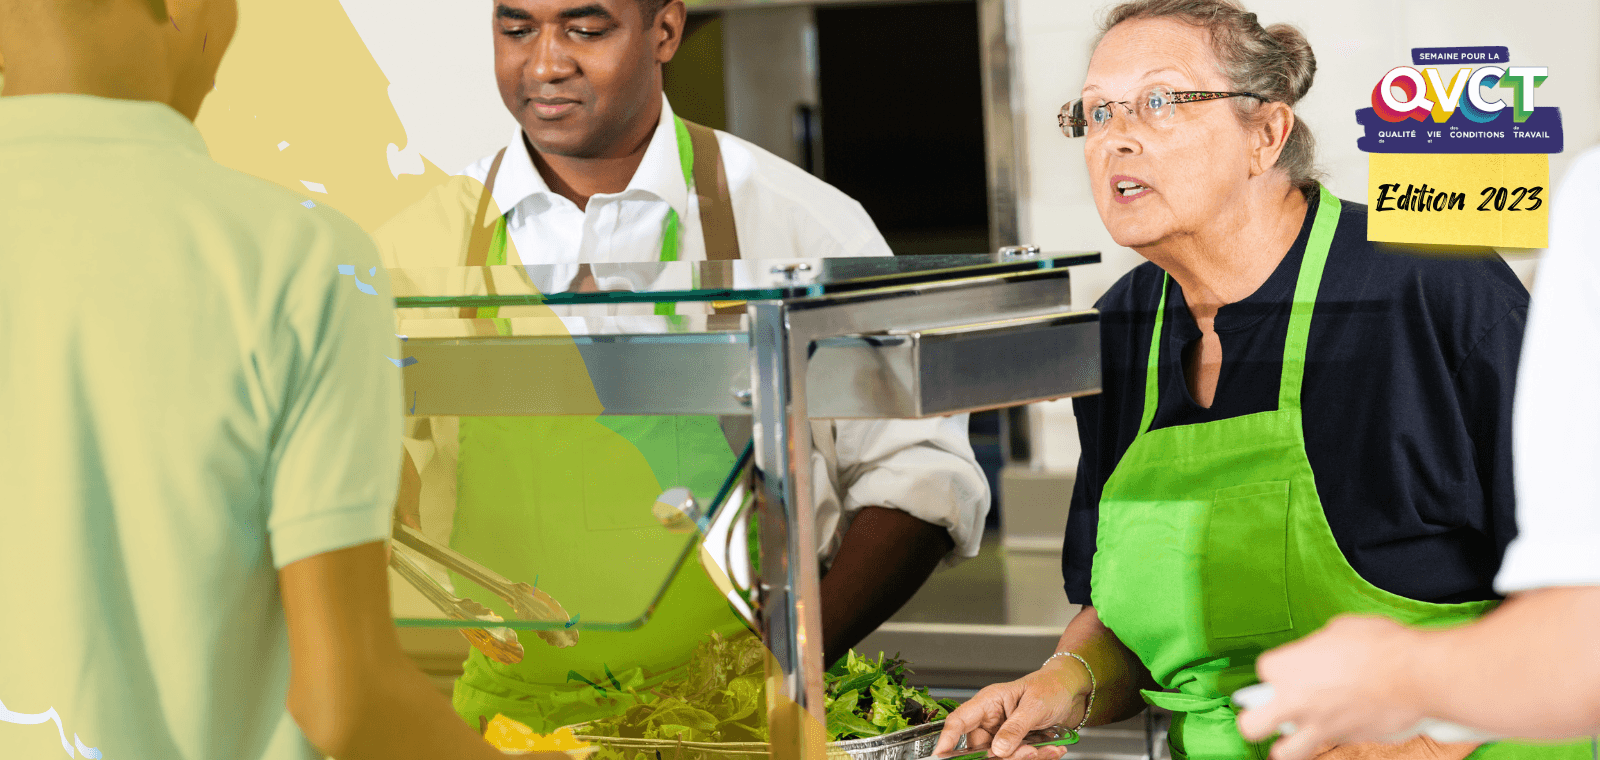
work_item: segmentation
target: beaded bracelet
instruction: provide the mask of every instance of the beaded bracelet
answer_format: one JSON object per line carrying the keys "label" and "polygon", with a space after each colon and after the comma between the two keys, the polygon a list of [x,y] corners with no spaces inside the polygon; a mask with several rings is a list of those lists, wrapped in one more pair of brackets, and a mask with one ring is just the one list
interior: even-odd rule
{"label": "beaded bracelet", "polygon": [[1091,713],[1096,689],[1096,680],[1092,669],[1084,658],[1074,652],[1057,652],[1050,657],[1042,664],[1041,668],[1048,664],[1057,657],[1068,656],[1078,661],[1085,667],[1090,679],[1091,687],[1084,716],[1074,731],[1081,730],[1087,722]]}

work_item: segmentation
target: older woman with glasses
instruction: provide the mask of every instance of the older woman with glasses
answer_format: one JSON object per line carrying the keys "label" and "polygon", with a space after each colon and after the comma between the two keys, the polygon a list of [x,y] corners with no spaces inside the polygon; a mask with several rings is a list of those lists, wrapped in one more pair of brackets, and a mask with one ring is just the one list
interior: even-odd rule
{"label": "older woman with glasses", "polygon": [[[1312,135],[1293,109],[1312,84],[1316,61],[1306,40],[1293,26],[1262,27],[1254,16],[1228,0],[1135,0],[1111,9],[1093,52],[1081,98],[1061,109],[1062,129],[1082,142],[1097,210],[1115,240],[1149,259],[1122,278],[1101,299],[1103,394],[1074,402],[1083,452],[1066,529],[1063,566],[1068,601],[1083,605],[1042,668],[1018,680],[988,687],[948,717],[937,751],[951,751],[961,736],[1003,758],[1057,760],[1064,749],[1027,746],[1028,733],[1119,722],[1152,704],[1173,712],[1172,756],[1192,760],[1263,758],[1268,744],[1249,744],[1237,730],[1230,694],[1256,682],[1255,659],[1265,650],[1308,635],[1339,613],[1368,613],[1411,623],[1446,624],[1478,617],[1496,603],[1492,578],[1515,531],[1509,450],[1511,395],[1529,296],[1493,251],[1444,259],[1378,249],[1366,240],[1367,208],[1332,196],[1315,178]],[[1550,756],[1563,750],[1509,745],[1439,745],[1426,738],[1383,750],[1386,757]],[[1332,749],[1371,757],[1371,745]]]}

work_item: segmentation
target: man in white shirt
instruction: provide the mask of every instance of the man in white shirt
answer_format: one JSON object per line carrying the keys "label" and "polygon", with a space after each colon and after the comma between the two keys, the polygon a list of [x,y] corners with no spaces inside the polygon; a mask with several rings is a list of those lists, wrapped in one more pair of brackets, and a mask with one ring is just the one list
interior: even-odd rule
{"label": "man in white shirt", "polygon": [[[389,267],[459,266],[467,261],[472,223],[483,183],[490,183],[496,243],[484,263],[568,265],[576,277],[581,264],[707,260],[705,190],[693,178],[717,160],[690,136],[693,125],[680,125],[661,91],[661,67],[676,51],[687,13],[681,0],[498,0],[494,13],[496,71],[503,99],[521,127],[502,154],[486,157],[376,233]],[[831,662],[895,612],[940,562],[976,555],[990,498],[967,438],[966,414],[937,419],[900,421],[839,421],[818,445],[818,537],[826,573],[821,584],[824,649]],[[492,488],[483,484],[533,460],[552,462],[573,453],[549,442],[588,436],[583,426],[526,432],[527,417],[515,433],[506,422],[491,431],[477,421],[433,420],[408,442],[408,464],[426,480],[455,480],[458,436],[461,491],[434,490],[460,502],[451,539],[454,546],[516,580],[530,580],[545,553],[564,551],[560,544],[498,552],[502,534],[533,538],[535,526],[518,522],[527,512],[575,509],[584,491],[537,506],[529,494],[562,470],[507,475]],[[859,204],[809,174],[738,137],[715,133],[741,258],[887,256],[891,251]],[[612,650],[599,632],[588,632],[572,650],[533,649],[519,667],[503,666],[473,652],[456,690],[456,707],[474,726],[497,710],[542,729],[595,715],[542,698],[570,672],[600,678],[602,653]],[[701,494],[712,491],[733,457],[704,418],[599,418],[580,425],[610,425],[642,454],[656,473],[674,473]],[[686,606],[727,617],[714,596],[676,590],[657,609],[656,664],[687,655],[671,626],[693,631],[691,620],[667,620]],[[613,317],[659,313],[648,303],[554,309],[560,315]],[[488,435],[508,462],[466,473],[467,449],[477,439],[480,457],[490,457]],[[475,540],[459,518],[470,511],[478,530],[494,534]],[[676,314],[707,314],[707,304],[677,304]],[[584,460],[576,456],[566,471],[568,480],[581,480]],[[566,606],[572,595],[540,584]],[[603,509],[641,509],[647,500]],[[721,624],[702,622],[698,636]]]}
{"label": "man in white shirt", "polygon": [[[300,196],[214,163],[193,122],[236,27],[235,0],[0,0],[0,44],[7,68],[0,114],[0,339],[0,579],[0,758],[227,760],[375,759],[503,757],[461,723],[400,647],[389,615],[384,546],[397,482],[399,380],[384,355],[397,355],[387,281],[367,274],[380,263],[370,237],[329,207],[302,207]],[[346,267],[371,284],[365,294],[338,271]]]}
{"label": "man in white shirt", "polygon": [[1600,243],[1600,149],[1591,149],[1574,163],[1552,203],[1550,246],[1541,259],[1519,370],[1514,426],[1518,535],[1509,546],[1495,584],[1509,600],[1473,625],[1438,631],[1415,631],[1383,618],[1341,618],[1313,636],[1264,655],[1257,670],[1276,692],[1270,704],[1241,714],[1240,727],[1247,737],[1265,737],[1287,722],[1297,729],[1274,748],[1274,760],[1300,760],[1324,744],[1383,739],[1430,717],[1506,738],[1559,739],[1600,734],[1600,566],[1600,393]]}

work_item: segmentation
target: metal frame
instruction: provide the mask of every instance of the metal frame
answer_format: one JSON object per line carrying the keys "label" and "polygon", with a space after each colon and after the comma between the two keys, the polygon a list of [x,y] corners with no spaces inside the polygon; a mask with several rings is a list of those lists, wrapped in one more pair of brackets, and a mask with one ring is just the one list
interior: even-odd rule
{"label": "metal frame", "polygon": [[[756,503],[760,518],[761,568],[756,584],[757,625],[770,653],[767,689],[772,751],[785,760],[822,758],[825,750],[820,584],[813,503],[808,376],[818,348],[828,344],[870,355],[879,346],[899,351],[910,342],[913,375],[963,360],[963,350],[992,351],[1038,373],[1070,376],[1060,385],[1044,391],[1019,376],[981,379],[982,403],[999,406],[1038,399],[1028,394],[1071,395],[1099,390],[1097,312],[1070,312],[1070,267],[1098,261],[1098,253],[1053,257],[1058,266],[1027,268],[1009,265],[1038,255],[1036,250],[1001,254],[990,269],[949,269],[884,281],[863,280],[859,289],[842,283],[823,295],[801,296],[814,290],[806,281],[828,268],[804,263],[776,263],[771,272],[793,286],[776,290],[789,297],[747,302],[749,388],[722,386],[739,413],[754,417],[753,455],[760,475]],[[538,355],[542,339],[504,338],[411,340],[413,358],[430,346],[457,352],[424,358],[404,369],[407,385],[436,389],[451,384],[451,373],[436,375],[438,364],[477,371],[514,354]],[[496,411],[478,411],[469,395],[497,392],[484,386],[483,377],[509,373],[472,371],[475,381],[467,395],[455,394],[449,406],[420,409],[420,414],[499,414],[562,413],[528,404]],[[654,335],[654,342],[724,352],[738,345],[733,333]],[[1066,372],[1031,355],[1040,345],[1083,371]],[[642,395],[626,413],[641,413],[646,405],[665,402],[670,389]],[[657,347],[645,341],[620,347],[640,358],[662,356]],[[919,395],[914,408],[925,416],[948,413],[935,393],[931,407]],[[865,413],[900,408],[875,398],[854,411]],[[589,336],[582,339],[615,350],[615,336]],[[1029,335],[1051,336],[1054,342],[1029,344]],[[858,365],[879,372],[889,364],[867,361]],[[682,405],[668,404],[671,413],[684,413]],[[947,377],[941,389],[958,386]],[[1008,396],[1005,383],[1017,383]]]}
{"label": "metal frame", "polygon": [[[812,739],[796,725],[779,723],[785,710],[778,697],[785,696],[820,726],[824,725],[821,649],[820,592],[812,496],[810,416],[807,407],[807,372],[814,347],[826,339],[910,326],[925,329],[997,322],[1025,315],[1031,276],[966,278],[926,284],[910,289],[888,289],[802,299],[750,303],[752,404],[757,425],[756,460],[764,473],[764,499],[760,501],[762,557],[759,622],[764,639],[776,659],[776,670],[769,675],[769,706],[773,711],[773,750],[788,758],[817,757],[822,748],[808,745]],[[1055,271],[1049,281],[1057,288],[1066,285],[1066,271]]]}

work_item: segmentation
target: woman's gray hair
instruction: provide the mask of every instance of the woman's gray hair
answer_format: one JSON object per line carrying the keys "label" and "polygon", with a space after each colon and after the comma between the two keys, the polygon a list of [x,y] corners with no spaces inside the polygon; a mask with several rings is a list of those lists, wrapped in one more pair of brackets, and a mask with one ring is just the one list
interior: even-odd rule
{"label": "woman's gray hair", "polygon": [[[1114,27],[1124,22],[1145,19],[1172,18],[1206,30],[1222,74],[1228,79],[1232,90],[1255,93],[1293,108],[1312,86],[1317,64],[1313,52],[1302,32],[1290,24],[1275,24],[1263,29],[1256,16],[1232,0],[1128,0],[1107,11],[1094,46]],[[1287,172],[1292,183],[1310,197],[1322,176],[1314,167],[1315,140],[1308,126],[1297,117],[1275,165]],[[1262,104],[1251,98],[1233,99],[1237,115],[1247,124],[1254,122]]]}

